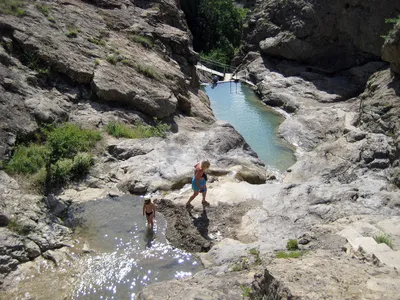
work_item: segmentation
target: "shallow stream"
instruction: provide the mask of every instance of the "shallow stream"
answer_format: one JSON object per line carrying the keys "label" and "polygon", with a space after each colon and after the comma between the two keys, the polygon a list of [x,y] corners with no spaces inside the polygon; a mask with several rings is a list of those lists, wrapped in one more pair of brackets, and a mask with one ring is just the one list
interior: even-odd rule
{"label": "shallow stream", "polygon": [[258,156],[266,165],[268,169],[282,172],[295,163],[294,149],[280,138],[277,133],[277,129],[284,119],[280,114],[262,103],[253,90],[246,85],[241,83],[227,82],[229,83],[220,83],[215,86],[209,85],[203,86],[203,90],[207,93],[211,101],[211,106],[217,119],[226,121],[233,125],[238,132],[243,136],[252,149],[256,152]]}
{"label": "shallow stream", "polygon": [[45,260],[37,273],[20,284],[17,291],[11,299],[24,299],[23,297],[38,299],[134,299],[142,288],[150,283],[193,275],[203,268],[199,260],[191,254],[178,249],[171,246],[166,239],[166,222],[161,214],[156,214],[156,225],[153,231],[146,227],[146,219],[142,214],[143,198],[128,195],[123,197],[101,199],[74,206],[70,213],[69,221],[76,226],[75,235],[75,246],[68,251],[67,258],[56,269],[52,263]]}

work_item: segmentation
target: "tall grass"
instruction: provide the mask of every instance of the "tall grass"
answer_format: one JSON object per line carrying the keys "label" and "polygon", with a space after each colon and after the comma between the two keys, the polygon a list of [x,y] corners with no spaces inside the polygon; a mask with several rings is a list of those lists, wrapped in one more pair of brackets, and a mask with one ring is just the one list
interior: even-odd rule
{"label": "tall grass", "polygon": [[387,245],[391,248],[393,249],[393,242],[391,236],[384,233],[377,235],[374,236],[375,241],[379,244],[381,243],[385,243]]}
{"label": "tall grass", "polygon": [[154,126],[145,125],[141,123],[138,123],[133,126],[128,125],[120,122],[109,122],[106,129],[107,133],[115,137],[120,138],[120,137],[136,139],[138,138],[161,137],[165,137],[167,132],[170,130],[170,126],[166,124],[163,124],[159,122]]}
{"label": "tall grass", "polygon": [[149,38],[144,36],[138,35],[133,35],[132,37],[131,35],[131,40],[142,45],[143,47],[148,48],[152,48],[153,46],[153,41]]}

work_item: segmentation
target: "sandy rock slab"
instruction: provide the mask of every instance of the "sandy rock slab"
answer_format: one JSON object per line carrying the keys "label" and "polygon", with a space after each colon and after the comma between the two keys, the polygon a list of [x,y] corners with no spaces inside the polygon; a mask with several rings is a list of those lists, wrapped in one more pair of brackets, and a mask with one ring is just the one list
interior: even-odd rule
{"label": "sandy rock slab", "polygon": [[260,285],[260,294],[267,296],[267,299],[280,299],[283,297],[290,299],[378,299],[397,299],[400,291],[400,276],[397,272],[385,267],[379,267],[366,263],[360,261],[347,255],[343,252],[334,253],[326,250],[318,250],[305,254],[303,257],[295,259],[275,259],[267,268],[264,275],[264,278]]}

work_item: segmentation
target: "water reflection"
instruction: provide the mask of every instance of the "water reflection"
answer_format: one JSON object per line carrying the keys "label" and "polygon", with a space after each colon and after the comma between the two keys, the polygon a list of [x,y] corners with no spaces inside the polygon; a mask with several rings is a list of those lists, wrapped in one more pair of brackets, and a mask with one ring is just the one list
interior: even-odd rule
{"label": "water reflection", "polygon": [[79,279],[76,284],[74,297],[81,299],[134,299],[139,291],[148,284],[159,281],[190,276],[202,268],[196,258],[191,254],[172,247],[167,241],[165,236],[166,222],[162,215],[158,213],[154,228],[146,226],[146,219],[142,215],[142,199],[138,197],[125,196],[115,199],[106,199],[89,202],[80,207],[76,207],[72,212],[71,222],[79,225],[76,230],[77,238],[87,243],[93,254],[83,256],[77,251],[76,255],[79,259]]}
{"label": "water reflection", "polygon": [[146,244],[146,248],[151,248],[153,240],[154,240],[156,227],[150,227],[148,226],[146,231],[145,240]]}

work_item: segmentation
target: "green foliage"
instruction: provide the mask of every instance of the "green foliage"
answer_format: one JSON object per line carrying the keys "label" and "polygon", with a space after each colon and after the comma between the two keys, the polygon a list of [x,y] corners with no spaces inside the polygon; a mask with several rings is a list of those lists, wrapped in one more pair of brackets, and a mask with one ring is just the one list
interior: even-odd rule
{"label": "green foliage", "polygon": [[50,182],[54,185],[58,185],[66,183],[70,179],[70,175],[73,163],[73,159],[61,159],[57,161],[51,166],[51,171]]}
{"label": "green foliage", "polygon": [[303,252],[299,251],[291,251],[287,252],[281,251],[276,254],[276,258],[284,259],[293,258],[297,258],[302,256],[303,254]]}
{"label": "green foliage", "polygon": [[[214,49],[207,53],[201,52],[200,55],[202,59],[211,60],[220,63],[220,64],[229,65],[232,58],[234,54],[233,55],[233,51],[227,50],[229,51],[225,51],[221,49]],[[214,69],[216,68],[214,66],[210,66]]]}
{"label": "green foliage", "polygon": [[30,144],[29,146],[22,145],[17,147],[11,159],[6,166],[6,171],[12,174],[33,174],[37,172],[44,166],[49,155],[49,151],[48,147],[41,145],[34,144]]}
{"label": "green foliage", "polygon": [[242,291],[242,297],[245,298],[250,298],[252,290],[251,287],[243,285],[240,285],[240,287]]}
{"label": "green foliage", "polygon": [[[192,0],[188,3],[182,4],[185,1],[181,1],[183,8],[188,17],[188,23],[194,36],[194,50],[205,53],[205,55],[218,56],[220,62],[229,63],[233,58],[235,51],[234,49],[240,46],[242,41],[243,28],[243,24],[247,14],[248,10],[240,7],[236,5],[234,0]],[[194,16],[191,21],[189,16]],[[217,53],[210,53],[213,51],[217,51]]]}
{"label": "green foliage", "polygon": [[81,30],[77,27],[70,27],[66,33],[64,34],[69,38],[76,38],[78,35],[80,31]]}
{"label": "green foliage", "polygon": [[50,150],[50,155],[52,162],[58,161],[59,159],[66,158],[72,158],[79,152],[85,152],[90,150],[94,147],[96,143],[102,139],[102,137],[100,133],[96,131],[87,129],[81,129],[78,125],[70,123],[66,123],[53,128],[48,129],[47,144]]}
{"label": "green foliage", "polygon": [[44,16],[48,17],[50,12],[50,8],[46,5],[37,4],[36,7]]}
{"label": "green foliage", "polygon": [[394,26],[398,23],[400,22],[400,15],[399,15],[395,18],[389,18],[385,19],[385,23],[394,24],[392,29],[390,30],[389,31],[386,35],[385,35],[380,36],[386,40],[393,34],[394,30]]}
{"label": "green foliage", "polygon": [[156,72],[152,67],[141,64],[136,64],[135,67],[138,72],[146,76],[147,77],[155,79],[158,78],[158,74]]}
{"label": "green foliage", "polygon": [[51,183],[54,185],[58,185],[63,184],[72,180],[80,178],[88,173],[93,164],[93,159],[92,155],[85,153],[79,153],[72,159],[63,159],[59,160],[52,166],[51,179]]}
{"label": "green foliage", "polygon": [[166,124],[156,121],[156,126],[151,126],[140,123],[135,124],[133,127],[123,123],[119,122],[109,122],[106,129],[108,134],[118,138],[122,137],[127,138],[134,138],[132,139],[138,138],[161,137],[165,137],[168,130],[170,130],[170,126]]}
{"label": "green foliage", "polygon": [[19,16],[19,17],[24,15],[25,13],[24,9],[22,8],[24,4],[24,1],[22,0],[0,0],[0,13],[5,14]]}
{"label": "green foliage", "polygon": [[16,148],[10,161],[6,164],[5,168],[7,172],[14,174],[33,175],[28,179],[31,183],[32,187],[41,192],[45,191],[45,186],[58,186],[72,180],[74,180],[88,173],[94,162],[92,155],[88,153],[102,137],[100,133],[93,130],[83,129],[75,124],[69,123],[65,123],[57,126],[49,126],[42,128],[40,132],[36,135],[36,139],[43,144],[20,145]]}
{"label": "green foliage", "polygon": [[87,153],[78,153],[74,158],[70,172],[71,176],[71,178],[78,178],[82,176],[87,174],[92,166],[94,165],[94,161],[93,156]]}
{"label": "green foliage", "polygon": [[100,38],[100,39],[95,38],[91,37],[87,39],[89,40],[88,41],[99,46],[104,46],[106,45],[106,41],[105,40]]}
{"label": "green foliage", "polygon": [[299,249],[298,245],[298,241],[296,240],[290,240],[288,241],[286,246],[287,250],[292,251],[297,250]]}
{"label": "green foliage", "polygon": [[12,219],[8,222],[7,228],[8,226],[8,229],[17,233],[21,235],[28,235],[30,231],[29,227],[23,226],[17,221],[18,220]]}
{"label": "green foliage", "polygon": [[375,241],[379,244],[380,243],[384,243],[389,246],[389,247],[393,249],[393,241],[390,235],[388,235],[384,233],[377,235],[374,236]]}
{"label": "green foliage", "polygon": [[94,63],[96,66],[100,64],[100,58],[99,60],[98,58],[94,60]]}
{"label": "green foliage", "polygon": [[131,40],[134,42],[141,44],[143,47],[148,48],[152,48],[154,44],[152,40],[148,37],[143,36],[139,35],[133,35],[132,37],[131,35]]}

